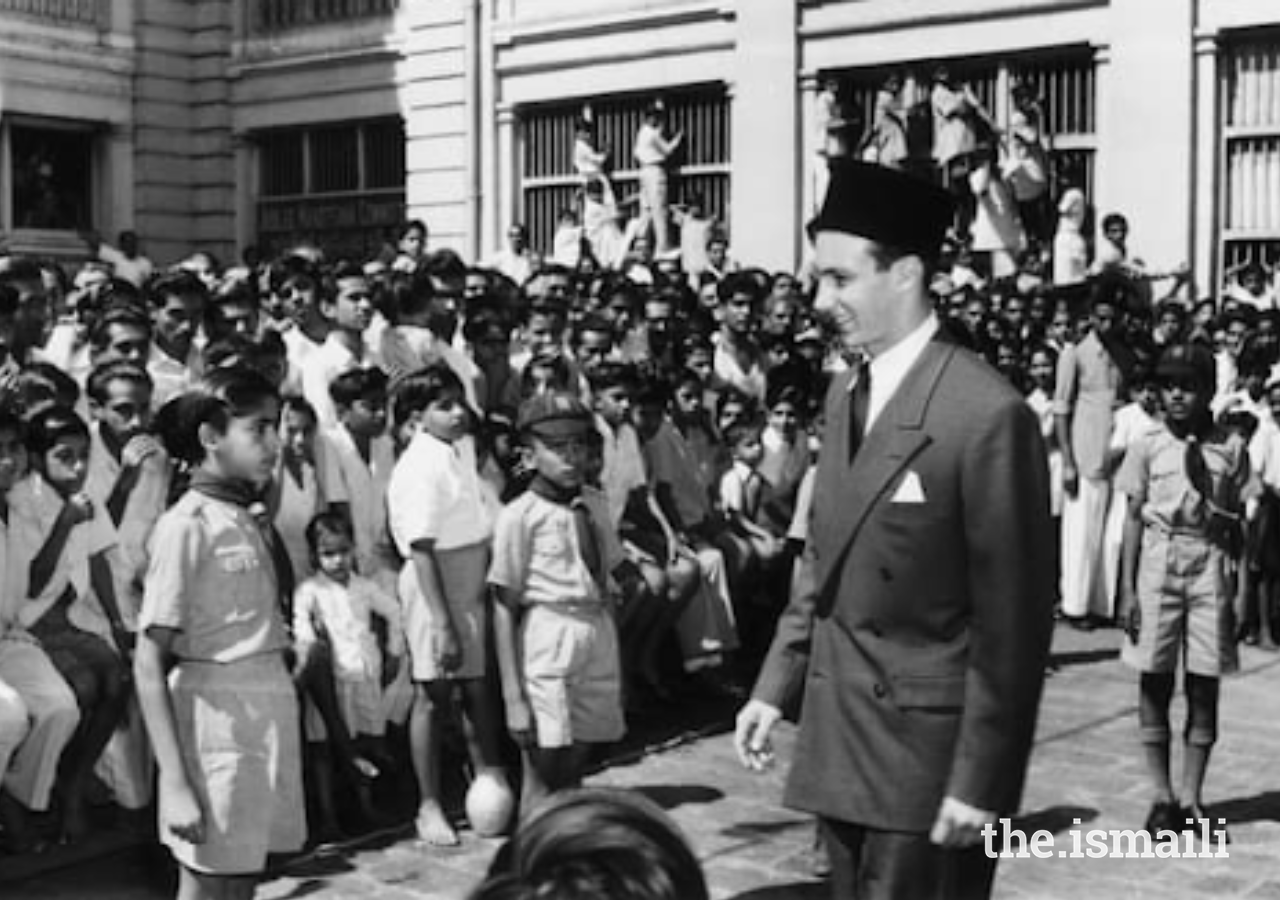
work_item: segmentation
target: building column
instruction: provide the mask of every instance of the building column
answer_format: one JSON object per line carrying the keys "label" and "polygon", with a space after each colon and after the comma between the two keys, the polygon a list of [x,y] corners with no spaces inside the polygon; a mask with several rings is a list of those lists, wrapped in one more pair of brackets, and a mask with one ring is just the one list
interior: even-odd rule
{"label": "building column", "polygon": [[1217,56],[1219,47],[1217,33],[1202,32],[1196,34],[1194,42],[1195,70],[1195,105],[1193,125],[1195,130],[1195,154],[1193,216],[1191,235],[1192,247],[1192,300],[1212,293],[1217,282],[1220,224],[1218,199],[1219,193],[1219,151],[1220,145]]}
{"label": "building column", "polygon": [[796,268],[797,261],[799,196],[799,143],[796,132],[799,121],[797,80],[798,64],[798,4],[774,0],[740,0],[736,5],[736,40],[731,126],[731,236],[735,256],[771,270]]}
{"label": "building column", "polygon": [[1110,64],[1098,67],[1099,165],[1096,205],[1099,217],[1113,211],[1126,215],[1131,227],[1131,250],[1154,269],[1166,270],[1191,259],[1193,152],[1193,26],[1194,0],[1164,0],[1158,16],[1152,16],[1149,0],[1112,0],[1109,7]]}
{"label": "building column", "polygon": [[814,71],[802,72],[799,79],[801,152],[800,169],[801,187],[800,191],[802,220],[806,220],[815,215],[823,198],[818,195],[818,180],[816,167],[822,162],[818,157],[819,139],[816,133],[817,121],[817,97],[820,85],[819,73]]}
{"label": "building column", "polygon": [[121,230],[132,230],[136,229],[135,216],[135,200],[136,196],[133,129],[131,124],[114,125],[108,131],[103,142],[103,157],[96,169],[106,178],[103,188],[96,191],[95,201],[99,206],[96,225],[103,239],[114,245]]}
{"label": "building column", "polygon": [[234,208],[234,229],[236,246],[242,250],[249,245],[258,243],[256,197],[260,195],[259,173],[254,145],[244,134],[233,133],[231,139],[235,175]]}
{"label": "building column", "polygon": [[495,223],[495,236],[505,234],[508,228],[521,219],[521,206],[518,195],[519,150],[516,132],[517,119],[515,109],[511,104],[499,103],[495,110],[496,132],[496,179],[497,197]]}

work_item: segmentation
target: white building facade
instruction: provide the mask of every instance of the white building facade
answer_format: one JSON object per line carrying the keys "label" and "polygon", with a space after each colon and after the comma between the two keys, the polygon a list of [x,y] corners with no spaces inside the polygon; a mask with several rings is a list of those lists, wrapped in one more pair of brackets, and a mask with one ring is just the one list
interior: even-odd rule
{"label": "white building facade", "polygon": [[624,198],[633,190],[632,139],[645,103],[660,96],[687,137],[673,188],[678,201],[697,196],[728,225],[736,257],[772,269],[794,268],[803,256],[803,224],[814,206],[819,86],[834,77],[855,108],[865,113],[876,84],[895,73],[919,94],[932,67],[943,64],[971,83],[999,124],[1009,121],[1011,83],[1029,81],[1040,95],[1055,162],[1056,186],[1082,184],[1099,214],[1120,210],[1131,220],[1133,248],[1154,268],[1191,263],[1198,293],[1210,293],[1227,270],[1248,259],[1280,262],[1280,4],[1269,0],[575,0],[0,0],[0,241],[16,249],[72,254],[82,230],[136,229],[151,256],[169,262],[200,245],[227,259],[251,242],[270,250],[307,238],[353,253],[373,248],[408,217],[427,221],[432,242],[480,259],[497,251],[510,224],[525,221],[544,248],[559,210],[573,204],[572,124],[589,104]]}

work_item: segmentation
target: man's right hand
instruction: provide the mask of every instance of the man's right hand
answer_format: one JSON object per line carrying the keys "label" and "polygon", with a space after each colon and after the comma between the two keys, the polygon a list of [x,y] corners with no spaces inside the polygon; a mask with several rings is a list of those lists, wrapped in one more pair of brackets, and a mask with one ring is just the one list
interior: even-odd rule
{"label": "man's right hand", "polygon": [[744,766],[750,770],[759,772],[771,767],[774,761],[774,755],[770,737],[772,729],[781,717],[781,711],[776,707],[761,700],[751,699],[740,711],[737,717],[734,739],[734,745],[740,760]]}

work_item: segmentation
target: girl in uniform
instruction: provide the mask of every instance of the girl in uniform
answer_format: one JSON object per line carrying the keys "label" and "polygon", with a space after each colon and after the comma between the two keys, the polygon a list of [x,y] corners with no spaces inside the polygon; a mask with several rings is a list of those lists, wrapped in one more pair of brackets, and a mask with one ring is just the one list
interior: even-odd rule
{"label": "girl in uniform", "polygon": [[295,689],[284,656],[289,643],[279,599],[292,580],[286,553],[272,528],[261,494],[273,474],[279,449],[280,400],[271,384],[255,371],[235,367],[210,374],[204,388],[181,397],[164,436],[170,454],[193,467],[189,490],[157,523],[140,618],[135,674],[140,703],[159,766],[159,834],[180,865],[178,900],[249,900],[268,853],[300,850],[306,834],[301,778],[299,718]]}

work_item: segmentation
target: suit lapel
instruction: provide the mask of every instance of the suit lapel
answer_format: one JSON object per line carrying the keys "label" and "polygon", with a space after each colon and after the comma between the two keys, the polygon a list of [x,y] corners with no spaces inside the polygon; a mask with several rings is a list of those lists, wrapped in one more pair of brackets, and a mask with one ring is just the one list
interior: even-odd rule
{"label": "suit lapel", "polygon": [[923,428],[928,405],[948,362],[956,349],[954,345],[936,339],[929,343],[872,425],[851,466],[847,463],[849,402],[845,394],[829,404],[827,435],[834,445],[831,452],[823,451],[818,496],[831,500],[815,530],[815,539],[823,542],[821,557],[832,561],[824,576],[833,576],[876,502],[903,469],[932,440]]}

